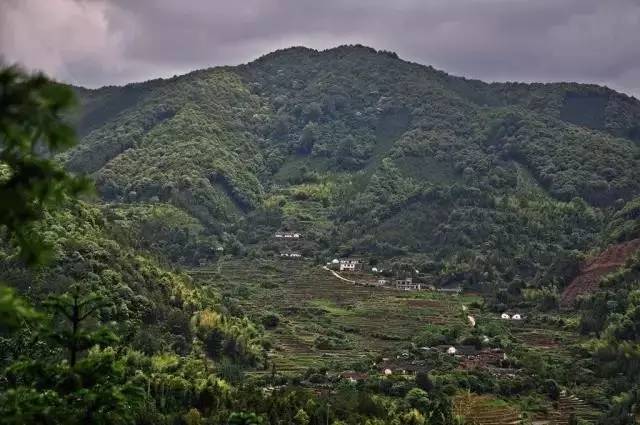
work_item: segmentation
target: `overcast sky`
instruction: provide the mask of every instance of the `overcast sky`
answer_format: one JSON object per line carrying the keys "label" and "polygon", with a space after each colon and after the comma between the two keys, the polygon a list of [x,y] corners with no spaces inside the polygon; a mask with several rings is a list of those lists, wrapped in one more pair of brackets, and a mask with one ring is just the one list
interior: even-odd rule
{"label": "overcast sky", "polygon": [[177,74],[208,66],[244,63],[278,48],[300,45],[322,49],[344,44],[360,43],[379,49],[394,50],[404,59],[432,65],[453,74],[493,81],[577,81],[604,84],[640,98],[640,0],[241,0],[227,1],[205,0],[0,0],[0,53],[6,62],[19,62],[30,68],[40,69],[61,80],[90,87],[138,81]]}

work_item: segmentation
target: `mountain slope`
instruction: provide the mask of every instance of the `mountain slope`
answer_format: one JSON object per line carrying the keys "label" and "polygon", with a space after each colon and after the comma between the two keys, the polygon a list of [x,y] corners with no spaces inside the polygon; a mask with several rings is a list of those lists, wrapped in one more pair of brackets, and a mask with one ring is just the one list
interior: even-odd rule
{"label": "mountain slope", "polygon": [[534,279],[540,271],[568,252],[591,248],[598,240],[608,214],[640,194],[640,149],[637,144],[640,102],[602,87],[574,84],[490,84],[454,77],[432,68],[400,60],[395,54],[358,46],[345,46],[321,52],[300,47],[277,51],[245,65],[196,71],[181,77],[95,91],[78,89],[85,110],[76,120],[83,136],[81,146],[66,157],[69,168],[94,174],[103,200],[117,204],[164,203],[177,207],[201,223],[205,239],[217,240],[240,255],[246,248],[255,255],[276,255],[280,248],[269,239],[281,227],[305,232],[305,254],[318,257],[361,252],[385,258],[412,257],[413,261],[432,265],[439,276],[458,275],[469,283],[497,283],[515,278]]}

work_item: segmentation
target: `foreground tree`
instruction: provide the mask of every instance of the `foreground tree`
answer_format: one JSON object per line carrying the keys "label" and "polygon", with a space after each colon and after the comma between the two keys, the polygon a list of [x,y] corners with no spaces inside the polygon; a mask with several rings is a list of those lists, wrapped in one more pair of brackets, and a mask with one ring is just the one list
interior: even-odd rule
{"label": "foreground tree", "polygon": [[54,317],[61,317],[64,321],[60,329],[53,330],[50,334],[52,339],[67,350],[69,357],[69,365],[73,368],[76,363],[79,353],[99,344],[115,342],[118,338],[104,326],[97,326],[95,330],[88,327],[86,323],[95,319],[99,310],[110,305],[104,298],[94,293],[83,294],[80,286],[75,285],[70,291],[58,296],[53,296],[44,303],[54,313]]}
{"label": "foreground tree", "polygon": [[75,197],[89,188],[88,180],[70,175],[52,156],[76,144],[73,128],[64,119],[74,105],[73,93],[66,87],[52,82],[40,74],[31,76],[14,67],[0,69],[0,200],[0,225],[5,236],[14,242],[25,260],[31,263],[44,261],[47,251],[41,238],[33,232],[31,225],[40,219],[45,211],[58,206],[69,197]]}
{"label": "foreground tree", "polygon": [[[41,263],[47,258],[48,250],[42,239],[32,228],[33,223],[39,220],[46,210],[56,207],[69,197],[75,197],[89,188],[88,180],[70,175],[51,156],[74,145],[76,141],[73,130],[63,119],[74,104],[72,92],[68,88],[52,82],[42,75],[28,75],[16,67],[0,68],[0,200],[0,236],[14,243],[22,257],[29,263]],[[35,317],[34,311],[8,288],[0,285],[0,330],[15,329],[22,320]]]}

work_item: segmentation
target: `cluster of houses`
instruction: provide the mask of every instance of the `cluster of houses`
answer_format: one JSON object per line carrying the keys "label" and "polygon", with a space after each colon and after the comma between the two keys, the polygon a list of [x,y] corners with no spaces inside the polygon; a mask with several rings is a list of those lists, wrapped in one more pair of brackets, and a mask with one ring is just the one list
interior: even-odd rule
{"label": "cluster of houses", "polygon": [[518,313],[511,315],[507,313],[502,313],[501,315],[501,319],[506,320],[517,320],[515,321],[521,320],[523,319],[522,315]]}
{"label": "cluster of houses", "polygon": [[402,291],[419,291],[423,290],[443,292],[457,294],[462,292],[462,287],[444,288],[436,288],[434,285],[425,283],[412,277],[387,278],[379,275],[383,270],[376,267],[371,267],[371,274],[379,276],[377,279],[371,279],[369,273],[364,273],[364,264],[360,259],[346,258],[344,259],[334,259],[326,264],[326,267],[334,271],[360,273],[361,280],[356,280],[356,284],[366,286],[370,286],[390,288]]}
{"label": "cluster of houses", "polygon": [[[496,376],[515,377],[520,371],[511,367],[511,363],[504,350],[497,348],[481,348],[471,345],[439,345],[432,347],[422,347],[421,350],[436,352],[451,356],[457,360],[459,370],[483,369]],[[373,364],[379,374],[386,376],[397,375],[415,375],[419,373],[427,373],[431,371],[432,365],[428,360],[414,358],[409,352],[404,352],[392,358],[384,358],[379,362]],[[338,379],[353,383],[361,382],[370,378],[368,373],[347,370],[338,375]]]}
{"label": "cluster of houses", "polygon": [[331,269],[336,271],[347,272],[357,272],[363,270],[363,264],[360,260],[356,259],[333,259],[332,261],[327,263],[326,266]]}
{"label": "cluster of houses", "polygon": [[[440,345],[432,347],[422,347],[422,351],[430,351],[442,353],[453,357],[459,361],[458,368],[464,370],[480,368],[487,370],[494,374],[502,376],[509,376],[517,374],[517,370],[509,368],[509,361],[505,352],[499,348],[478,348],[472,345],[460,345],[456,346],[448,345]],[[379,372],[384,375],[412,375],[418,372],[428,372],[430,368],[429,363],[423,360],[411,359],[408,353],[403,353],[394,359],[385,358],[379,363],[375,365]]]}
{"label": "cluster of houses", "polygon": [[[281,241],[296,241],[302,239],[302,234],[299,232],[295,232],[277,232],[273,235],[275,239]],[[299,252],[285,251],[280,253],[280,257],[284,259],[291,259],[296,260],[303,259],[303,256]]]}
{"label": "cluster of houses", "polygon": [[397,356],[395,359],[383,358],[381,362],[378,363],[374,366],[377,368],[378,372],[386,376],[395,375],[414,375],[420,372],[429,372],[431,368],[430,364],[424,360],[409,359],[406,353],[402,353],[406,355]]}

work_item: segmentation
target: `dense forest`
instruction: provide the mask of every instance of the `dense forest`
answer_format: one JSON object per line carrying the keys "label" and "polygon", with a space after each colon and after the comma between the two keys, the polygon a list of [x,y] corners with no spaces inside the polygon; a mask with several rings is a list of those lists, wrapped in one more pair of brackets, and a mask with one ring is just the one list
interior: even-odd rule
{"label": "dense forest", "polygon": [[[597,276],[595,288],[563,306],[562,294],[585,270],[584,262],[613,247],[640,239],[640,101],[603,87],[569,83],[548,84],[482,83],[402,60],[396,54],[357,45],[321,51],[298,47],[273,52],[245,65],[198,70],[182,76],[94,90],[68,86],[11,67],[0,70],[0,423],[207,424],[465,424],[459,405],[461,392],[503,397],[523,411],[541,411],[571,391],[598,413],[601,424],[633,424],[640,413],[640,256],[632,251],[609,273]],[[421,276],[436,288],[459,287],[480,297],[468,306],[478,318],[525,311],[531,323],[571,336],[570,352],[556,355],[528,349],[500,324],[485,322],[470,329],[455,322],[425,326],[403,353],[429,365],[409,379],[374,375],[355,383],[331,377],[347,367],[310,368],[296,375],[279,373],[272,358],[274,329],[289,318],[269,310],[258,314],[246,305],[251,289],[232,290],[194,278],[198,269],[217,268],[233,260],[243,264],[275,263],[283,248],[272,236],[279,231],[299,231],[304,238],[294,246],[314,269],[336,257],[359,257],[400,274]],[[483,370],[461,371],[446,357],[419,348],[456,344],[505,351],[500,369],[521,370],[535,379],[497,377]],[[346,326],[317,338],[315,348],[340,350],[352,329]],[[367,358],[348,367],[364,374],[381,359]],[[566,423],[581,423],[573,414]],[[400,356],[387,350],[379,355]]]}

